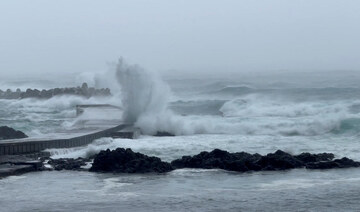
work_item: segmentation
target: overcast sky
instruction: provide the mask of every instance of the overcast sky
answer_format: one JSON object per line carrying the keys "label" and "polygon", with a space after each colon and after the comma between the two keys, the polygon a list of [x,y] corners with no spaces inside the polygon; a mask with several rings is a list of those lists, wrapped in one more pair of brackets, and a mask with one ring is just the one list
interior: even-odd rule
{"label": "overcast sky", "polygon": [[1,0],[0,6],[0,76],[63,72],[69,73],[107,70],[107,63],[115,61],[122,55],[129,63],[137,63],[146,68],[153,70],[159,70],[168,74],[172,72],[187,72],[228,71],[237,72],[259,70],[263,71],[276,70],[360,70],[360,1],[342,0],[255,0],[216,0],[142,0],[96,0],[63,0],[59,1],[51,0]]}

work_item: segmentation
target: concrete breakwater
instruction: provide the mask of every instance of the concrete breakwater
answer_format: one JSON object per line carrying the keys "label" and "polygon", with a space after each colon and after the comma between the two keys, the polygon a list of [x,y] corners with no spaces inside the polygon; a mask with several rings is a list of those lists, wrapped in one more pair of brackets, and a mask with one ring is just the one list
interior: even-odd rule
{"label": "concrete breakwater", "polygon": [[81,146],[86,145],[90,143],[96,139],[103,137],[107,137],[112,135],[112,133],[120,131],[129,126],[125,124],[122,124],[117,126],[103,130],[86,134],[69,138],[61,139],[20,139],[4,140],[0,142],[0,156],[3,155],[28,154],[35,153],[51,148],[68,148]]}
{"label": "concrete breakwater", "polygon": [[54,96],[67,95],[73,95],[86,97],[88,98],[94,96],[110,96],[111,94],[110,90],[109,88],[105,88],[97,89],[93,87],[88,87],[87,83],[83,83],[81,87],[61,88],[57,88],[45,90],[31,89],[30,88],[25,91],[21,91],[20,89],[15,90],[17,91],[13,91],[10,89],[5,90],[7,91],[2,91],[0,88],[0,99],[14,99],[35,98],[48,99],[54,97]]}

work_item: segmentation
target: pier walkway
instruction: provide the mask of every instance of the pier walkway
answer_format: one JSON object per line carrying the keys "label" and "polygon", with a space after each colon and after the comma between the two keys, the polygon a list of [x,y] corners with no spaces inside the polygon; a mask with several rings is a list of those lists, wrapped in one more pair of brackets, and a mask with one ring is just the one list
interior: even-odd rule
{"label": "pier walkway", "polygon": [[[95,140],[103,137],[126,138],[137,138],[140,134],[138,129],[131,127],[131,125],[122,123],[122,121],[115,118],[120,115],[112,111],[112,117],[107,114],[98,115],[101,117],[93,117],[89,119],[85,117],[76,120],[76,124],[70,129],[65,129],[40,137],[34,137],[19,139],[0,140],[0,156],[7,155],[16,155],[37,153],[49,148],[69,148],[87,145]],[[97,114],[104,109],[115,109],[121,111],[121,108],[116,106],[105,104],[94,104],[90,105],[76,105],[76,112],[78,117],[83,113],[86,108],[98,109],[90,112]]]}
{"label": "pier walkway", "polygon": [[52,138],[32,138],[20,139],[2,140],[0,143],[0,155],[28,154],[35,153],[51,148],[68,148],[81,146],[86,145],[90,143],[96,139],[103,137],[108,137],[112,135],[112,133],[117,132],[129,126],[125,124],[121,124],[116,126],[105,129],[99,130],[95,130],[79,133],[66,133],[58,134]]}

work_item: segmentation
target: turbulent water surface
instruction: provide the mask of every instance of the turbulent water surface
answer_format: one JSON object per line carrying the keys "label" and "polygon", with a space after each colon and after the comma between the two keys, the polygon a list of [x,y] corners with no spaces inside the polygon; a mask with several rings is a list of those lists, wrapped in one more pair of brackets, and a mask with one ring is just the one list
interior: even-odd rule
{"label": "turbulent water surface", "polygon": [[[136,114],[138,120],[134,123],[146,134],[137,140],[102,138],[85,147],[49,150],[54,158],[67,157],[86,157],[107,148],[128,147],[145,154],[157,156],[166,161],[216,148],[227,150],[231,152],[242,151],[265,154],[279,149],[296,154],[307,151],[312,153],[333,152],[338,157],[346,156],[360,161],[360,89],[354,81],[359,78],[352,78],[340,84],[330,80],[301,83],[291,83],[287,81],[258,82],[242,80],[167,80],[173,94],[168,94],[167,86],[154,86],[155,81],[147,84],[151,89],[141,88],[152,96],[144,103],[152,107],[142,107],[138,105]],[[0,193],[0,205],[7,211],[57,211],[74,211],[102,210],[115,211],[132,209],[136,211],[162,211],[177,210],[181,211],[242,210],[247,211],[267,209],[273,211],[277,210],[290,211],[347,211],[359,210],[360,170],[354,169],[319,171],[310,171],[301,169],[283,172],[235,173],[218,170],[202,170],[184,169],[161,175],[149,174],[145,175],[105,174],[98,174],[83,172],[43,172],[11,177],[0,180],[0,189],[8,191]],[[80,119],[91,119],[90,114],[75,119],[75,104],[102,103],[116,104],[116,97],[98,99],[94,98],[86,99],[79,97],[63,96],[45,100],[28,99],[18,100],[0,100],[0,125],[7,125],[22,130],[31,136],[39,136],[65,128],[71,128]],[[154,137],[150,135],[158,130],[174,133],[176,137]],[[141,90],[133,96],[128,95],[127,99],[143,95]],[[145,101],[132,101],[139,105]]]}

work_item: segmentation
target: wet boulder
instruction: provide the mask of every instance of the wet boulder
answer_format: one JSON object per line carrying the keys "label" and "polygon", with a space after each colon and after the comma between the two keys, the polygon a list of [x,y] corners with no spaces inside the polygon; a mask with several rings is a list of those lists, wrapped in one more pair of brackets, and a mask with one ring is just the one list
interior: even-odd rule
{"label": "wet boulder", "polygon": [[28,136],[24,133],[20,131],[14,129],[6,126],[0,126],[0,140],[5,139],[14,139],[27,138]]}
{"label": "wet boulder", "polygon": [[360,167],[360,163],[346,157],[344,157],[340,159],[336,159],[332,161],[328,161],[316,162],[306,164],[306,168],[309,169],[322,169],[341,168],[347,168],[356,167]]}
{"label": "wet boulder", "polygon": [[330,161],[334,159],[334,154],[330,153],[310,154],[312,153],[302,153],[299,155],[293,156],[297,159],[303,162],[304,163],[316,162],[325,161]]}
{"label": "wet boulder", "polygon": [[49,159],[48,164],[52,165],[54,169],[58,171],[63,170],[82,170],[82,168],[81,167],[86,165],[86,162],[90,162],[90,159],[79,158],[75,159],[71,158],[61,158],[59,159]]}
{"label": "wet boulder", "polygon": [[40,93],[40,98],[47,99],[51,98],[53,94],[52,90],[47,90],[43,89]]}
{"label": "wet boulder", "polygon": [[88,90],[88,86],[87,83],[83,83],[81,87],[81,91],[82,95],[87,96],[89,96]]}
{"label": "wet boulder", "polygon": [[64,94],[63,93],[62,89],[60,88],[54,88],[53,91],[53,96],[60,95]]}
{"label": "wet boulder", "polygon": [[7,89],[6,92],[3,93],[2,97],[5,99],[16,99],[15,95],[18,95],[11,90],[12,89]]}
{"label": "wet boulder", "polygon": [[255,163],[258,165],[263,168],[261,169],[263,170],[284,170],[288,169],[299,168],[304,166],[304,163],[288,153],[284,152],[280,150],[278,150],[274,153],[270,153],[265,156],[263,156]]}
{"label": "wet boulder", "polygon": [[40,97],[40,93],[41,93],[39,90],[35,89],[34,90],[29,88],[24,92],[20,94],[21,99],[22,98],[38,98]]}
{"label": "wet boulder", "polygon": [[254,163],[260,159],[261,155],[257,154],[250,154],[245,152],[235,153],[230,153],[226,151],[218,149],[216,149],[210,152],[201,152],[200,154],[193,156],[184,156],[180,159],[175,160],[171,162],[171,165],[176,168],[193,168],[216,169],[222,169],[232,171],[240,171],[240,172],[252,170],[259,170],[262,168]]}
{"label": "wet boulder", "polygon": [[106,151],[102,151],[94,157],[94,161],[89,171],[96,172],[104,172],[127,173],[148,173],[152,172],[159,173],[163,173],[168,172],[173,170],[173,167],[169,163],[161,161],[161,159],[156,157],[152,157],[139,153],[134,152],[130,149],[118,148],[116,150],[110,151],[108,148]]}
{"label": "wet boulder", "polygon": [[245,152],[231,153],[217,149],[216,149],[211,152],[201,152],[200,154],[192,156],[184,156],[180,159],[172,161],[171,164],[174,168],[189,168],[218,169],[241,172],[252,171],[266,171],[285,170],[297,168],[319,169],[338,168],[359,167],[360,163],[347,158],[333,160],[334,156],[332,153],[322,153],[318,154],[304,153],[295,156],[280,150],[263,156],[259,154],[250,154]]}

